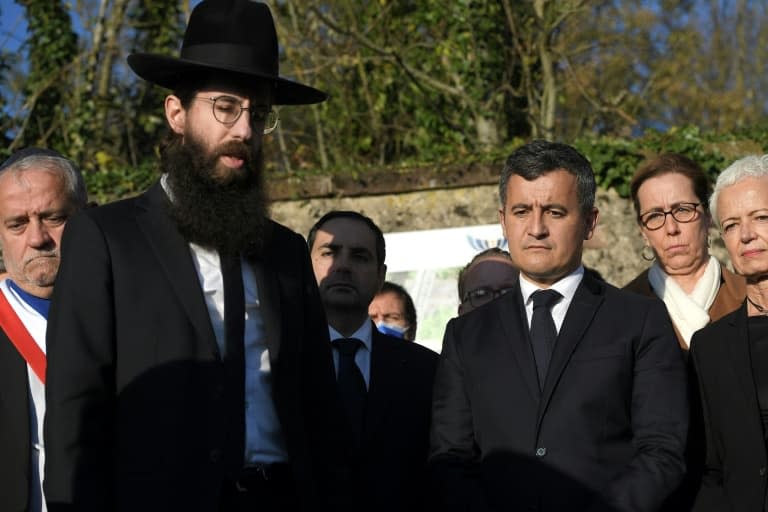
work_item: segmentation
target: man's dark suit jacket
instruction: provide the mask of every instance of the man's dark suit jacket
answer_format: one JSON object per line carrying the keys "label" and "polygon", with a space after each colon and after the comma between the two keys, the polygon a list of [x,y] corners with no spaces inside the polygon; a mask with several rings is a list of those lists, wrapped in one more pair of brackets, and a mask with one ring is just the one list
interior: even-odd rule
{"label": "man's dark suit jacket", "polygon": [[362,495],[357,503],[365,503],[363,510],[397,511],[422,510],[422,500],[426,483],[426,464],[429,451],[429,432],[432,389],[438,354],[418,344],[383,334],[373,327],[369,390],[362,446],[353,466],[357,480],[355,484]]}
{"label": "man's dark suit jacket", "polygon": [[694,334],[690,353],[700,388],[706,435],[706,459],[704,475],[694,510],[711,512],[732,511],[764,511],[768,477],[765,435],[752,370],[748,334],[746,301],[742,307]]}
{"label": "man's dark suit jacket", "polygon": [[23,512],[28,509],[31,471],[30,448],[30,409],[29,388],[26,362],[4,332],[0,329],[0,510],[10,512]]}
{"label": "man's dark suit jacket", "polygon": [[[231,398],[225,394],[224,368],[189,247],[167,213],[167,197],[158,182],[139,197],[80,212],[67,223],[62,243],[62,256],[47,331],[48,348],[45,491],[50,510],[65,509],[108,511],[218,510],[220,490],[230,460],[241,461],[242,454],[227,453],[227,412]],[[329,490],[327,481],[340,473],[331,470],[339,404],[334,394],[335,382],[326,322],[304,239],[270,220],[263,256],[254,266],[269,349],[274,403],[288,450],[302,506],[315,509],[323,503],[321,493]]]}
{"label": "man's dark suit jacket", "polygon": [[685,469],[683,458],[688,421],[684,360],[662,302],[619,290],[585,274],[569,307],[557,339],[544,386],[540,392],[520,285],[490,304],[448,322],[435,382],[430,463],[433,471],[434,495],[448,509],[479,509],[557,511],[655,511],[682,478]]}

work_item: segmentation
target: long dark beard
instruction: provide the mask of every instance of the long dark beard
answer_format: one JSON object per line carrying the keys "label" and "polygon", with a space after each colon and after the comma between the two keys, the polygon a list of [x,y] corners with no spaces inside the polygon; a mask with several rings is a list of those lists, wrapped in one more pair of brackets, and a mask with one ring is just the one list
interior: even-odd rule
{"label": "long dark beard", "polygon": [[[228,254],[238,254],[257,259],[263,248],[268,212],[268,203],[263,184],[263,163],[261,150],[255,152],[245,143],[233,141],[218,147],[211,155],[191,134],[185,134],[184,141],[176,134],[161,151],[161,169],[167,176],[172,198],[170,213],[181,233],[187,241]],[[240,171],[231,170],[226,178],[214,178],[218,157],[223,154],[240,157],[245,161]]]}

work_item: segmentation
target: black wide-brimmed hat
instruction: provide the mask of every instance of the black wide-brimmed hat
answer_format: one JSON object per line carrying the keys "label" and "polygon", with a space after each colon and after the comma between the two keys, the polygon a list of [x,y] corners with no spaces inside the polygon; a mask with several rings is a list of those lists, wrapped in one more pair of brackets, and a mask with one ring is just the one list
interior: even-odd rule
{"label": "black wide-brimmed hat", "polygon": [[145,80],[170,89],[175,89],[183,81],[195,76],[220,72],[229,72],[247,78],[256,77],[273,82],[275,96],[274,103],[280,105],[312,104],[324,101],[328,97],[325,93],[317,89],[279,76],[278,41],[271,12],[265,4],[249,0],[204,0],[192,10],[182,45],[179,58],[155,54],[137,53],[129,55],[128,63],[135,73]]}

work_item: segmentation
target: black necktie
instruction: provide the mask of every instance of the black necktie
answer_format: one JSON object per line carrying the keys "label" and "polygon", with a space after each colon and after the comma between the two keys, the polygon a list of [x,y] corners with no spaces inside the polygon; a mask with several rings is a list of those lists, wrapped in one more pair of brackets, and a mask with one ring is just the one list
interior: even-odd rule
{"label": "black necktie", "polygon": [[339,359],[337,378],[337,385],[342,402],[346,410],[355,439],[356,447],[361,443],[367,396],[367,391],[364,378],[355,361],[355,354],[363,343],[357,339],[338,339],[333,342],[338,351]]}
{"label": "black necktie", "polygon": [[530,332],[537,369],[539,381],[540,389],[543,389],[546,376],[551,357],[552,352],[557,335],[557,331],[551,313],[551,307],[563,296],[555,290],[548,289],[535,291],[531,297],[533,301],[533,312]]}
{"label": "black necktie", "polygon": [[245,299],[239,255],[222,255],[220,255],[224,289],[225,352],[223,360],[225,371],[225,396],[227,411],[227,435],[228,445],[225,450],[228,469],[238,476],[243,464],[245,437],[245,407],[244,385],[245,374],[244,339]]}

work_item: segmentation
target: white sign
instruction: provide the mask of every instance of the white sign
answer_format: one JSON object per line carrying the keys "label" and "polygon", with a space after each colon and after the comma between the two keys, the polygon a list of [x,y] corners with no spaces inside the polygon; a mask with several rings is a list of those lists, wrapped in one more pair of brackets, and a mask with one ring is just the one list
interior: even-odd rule
{"label": "white sign", "polygon": [[397,283],[405,287],[413,299],[416,306],[418,321],[416,341],[424,346],[440,352],[445,326],[450,318],[456,316],[459,302],[457,287],[458,272],[479,252],[492,247],[508,248],[499,224],[466,227],[392,233],[385,234],[386,248],[387,280]]}

